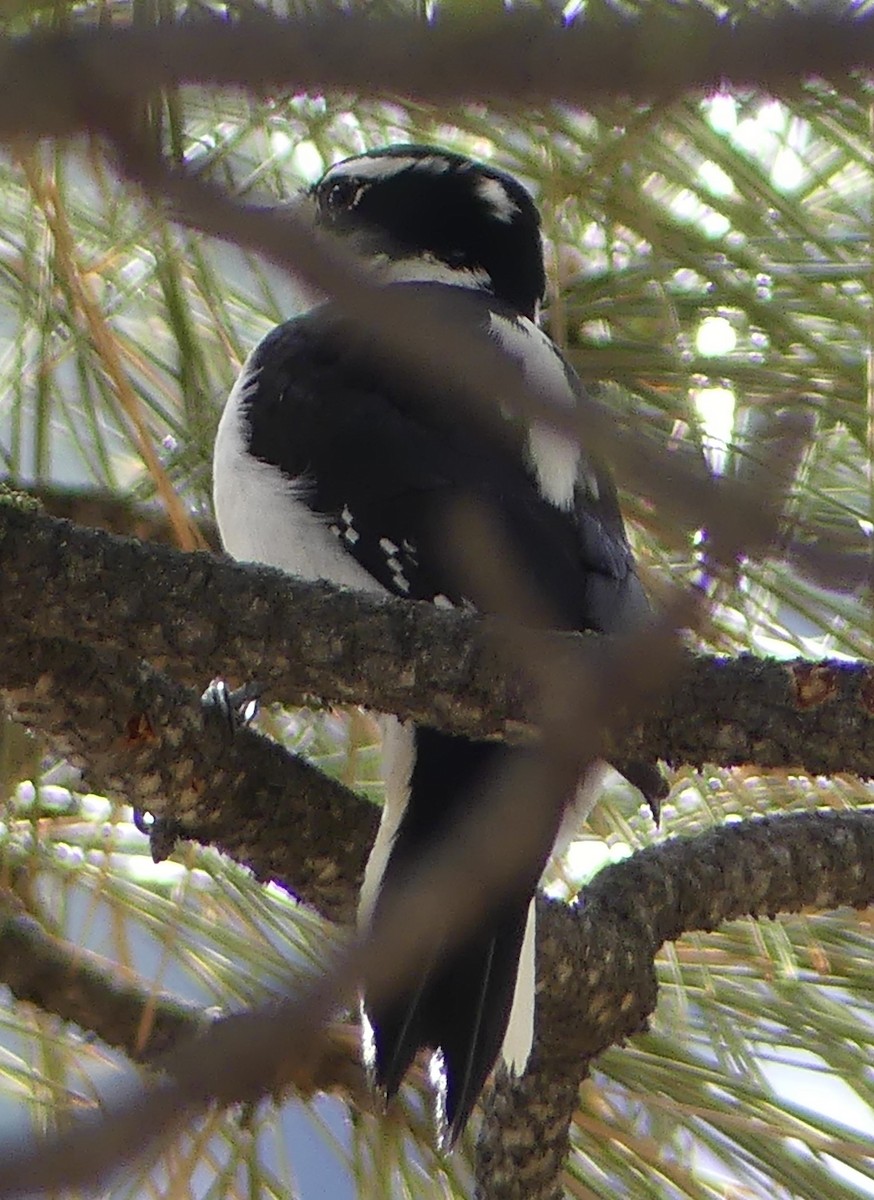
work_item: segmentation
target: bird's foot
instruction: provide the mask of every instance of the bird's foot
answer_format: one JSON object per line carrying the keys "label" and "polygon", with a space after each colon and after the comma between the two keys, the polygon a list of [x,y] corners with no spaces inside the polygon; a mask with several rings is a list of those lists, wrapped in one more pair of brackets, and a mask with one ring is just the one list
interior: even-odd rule
{"label": "bird's foot", "polygon": [[222,678],[214,678],[202,694],[201,702],[206,711],[213,714],[223,721],[231,734],[249,726],[258,712],[260,696],[263,688],[258,682],[250,682],[232,691]]}
{"label": "bird's foot", "polygon": [[667,780],[657,764],[653,762],[636,761],[615,764],[617,768],[626,780],[641,791],[650,809],[656,826],[660,826],[661,808],[661,801],[668,795],[669,787]]}
{"label": "bird's foot", "polygon": [[[206,712],[218,718],[232,735],[251,724],[258,711],[258,699],[262,690],[261,685],[252,682],[232,691],[221,678],[214,678],[201,696],[201,702]],[[158,863],[168,858],[175,848],[176,842],[184,836],[184,829],[179,822],[155,815],[144,809],[134,808],[133,818],[136,828],[149,838],[151,854],[154,862]]]}
{"label": "bird's foot", "polygon": [[146,810],[134,807],[133,812],[133,821],[137,829],[149,838],[150,849],[153,862],[159,863],[169,858],[175,848],[176,842],[184,836],[184,830],[179,822],[156,815]]}

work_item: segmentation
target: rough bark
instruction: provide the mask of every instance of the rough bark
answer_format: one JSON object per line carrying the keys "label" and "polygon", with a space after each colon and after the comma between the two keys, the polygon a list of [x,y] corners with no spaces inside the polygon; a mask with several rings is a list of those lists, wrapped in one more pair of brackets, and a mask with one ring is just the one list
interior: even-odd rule
{"label": "rough bark", "polygon": [[[201,687],[216,673],[238,682],[255,678],[265,684],[267,698],[290,703],[357,703],[471,736],[517,737],[531,731],[530,693],[521,677],[508,670],[498,645],[506,630],[488,620],[393,600],[381,600],[320,584],[303,583],[266,568],[243,567],[209,554],[187,554],[82,528],[35,513],[0,505],[0,610],[4,615],[4,662],[24,676],[33,672],[29,647],[36,640],[55,639],[113,654],[144,659],[186,685]],[[737,659],[690,655],[660,702],[611,749],[613,762],[662,759],[670,763],[754,764],[766,768],[799,768],[814,774],[847,771],[866,778],[874,775],[874,673],[869,663],[778,661],[744,656]],[[596,638],[545,633],[542,644],[558,666],[600,654]],[[80,712],[79,736],[87,736],[88,713]]]}

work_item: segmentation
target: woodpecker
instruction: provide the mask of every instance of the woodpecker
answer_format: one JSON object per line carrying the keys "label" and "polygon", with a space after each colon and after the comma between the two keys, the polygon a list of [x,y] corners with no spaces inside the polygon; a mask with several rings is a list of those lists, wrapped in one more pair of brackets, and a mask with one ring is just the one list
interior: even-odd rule
{"label": "woodpecker", "polygon": [[[337,304],[329,299],[273,329],[250,354],[224,408],[214,448],[214,502],[223,545],[235,559],[272,565],[300,577],[442,606],[488,607],[448,546],[446,518],[460,499],[478,502],[499,527],[516,563],[535,582],[558,629],[615,632],[638,627],[650,611],[634,567],[611,476],[603,464],[550,424],[513,415],[496,394],[491,421],[375,351]],[[571,366],[536,322],[546,282],[538,211],[526,188],[505,172],[436,146],[396,145],[348,158],[331,166],[304,198],[319,228],[343,238],[372,266],[379,284],[414,303],[422,297],[501,353],[539,398],[567,410],[577,405],[584,390]],[[379,1006],[363,998],[365,1057],[377,1087],[390,1098],[420,1048],[431,1048],[445,1146],[462,1131],[499,1053],[517,1074],[525,1067],[533,1035],[534,945],[533,897],[544,862],[540,859],[463,943],[440,955],[408,991]],[[366,924],[391,886],[430,844],[445,836],[515,750],[505,745],[475,741],[384,717],[384,808],[362,888],[360,919]]]}

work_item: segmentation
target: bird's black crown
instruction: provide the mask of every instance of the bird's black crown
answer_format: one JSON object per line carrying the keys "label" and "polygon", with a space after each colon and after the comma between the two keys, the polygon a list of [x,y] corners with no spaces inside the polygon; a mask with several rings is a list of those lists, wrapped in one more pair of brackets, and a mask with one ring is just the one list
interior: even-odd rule
{"label": "bird's black crown", "polygon": [[332,166],[312,189],[319,223],[341,234],[352,234],[360,251],[408,271],[397,278],[435,279],[484,288],[525,316],[533,316],[545,287],[539,216],[531,196],[514,178],[499,170],[435,146],[397,145],[346,159]]}

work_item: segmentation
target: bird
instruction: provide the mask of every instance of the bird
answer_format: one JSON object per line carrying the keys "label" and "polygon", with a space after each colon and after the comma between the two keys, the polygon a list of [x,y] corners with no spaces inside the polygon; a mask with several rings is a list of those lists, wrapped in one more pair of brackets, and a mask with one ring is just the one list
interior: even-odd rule
{"label": "bird", "polygon": [[[221,416],[214,449],[214,505],[223,546],[235,559],[275,566],[297,577],[444,607],[488,611],[490,597],[462,572],[448,542],[446,519],[459,500],[478,502],[499,527],[519,569],[536,582],[556,629],[619,633],[640,627],[650,612],[627,538],[614,483],[605,464],[547,421],[511,413],[497,395],[488,418],[372,346],[340,304],[327,297],[273,329],[248,355]],[[298,199],[322,234],[342,239],[370,266],[375,284],[412,305],[421,299],[495,350],[541,400],[571,411],[585,394],[577,374],[538,322],[547,284],[539,211],[530,193],[515,177],[495,166],[437,146],[401,144],[366,151],[336,162]],[[465,1126],[500,1054],[516,1075],[524,1069],[532,1045],[534,1001],[534,894],[545,863],[542,856],[459,944],[439,954],[416,982],[388,1001],[362,1002],[365,1060],[376,1088],[391,1099],[420,1049],[430,1049],[437,1088],[440,1144],[449,1149]],[[365,927],[393,886],[430,846],[449,834],[516,750],[500,742],[477,741],[385,715],[383,722],[384,803],[379,829],[365,872],[359,916]]]}

